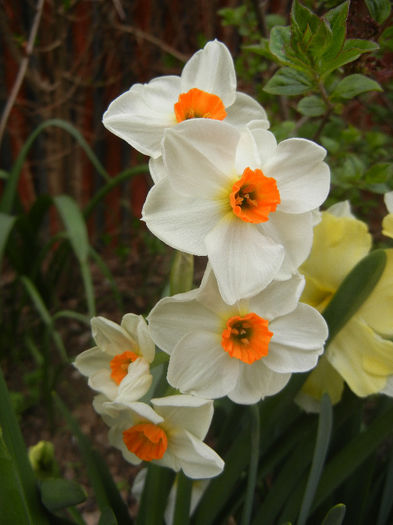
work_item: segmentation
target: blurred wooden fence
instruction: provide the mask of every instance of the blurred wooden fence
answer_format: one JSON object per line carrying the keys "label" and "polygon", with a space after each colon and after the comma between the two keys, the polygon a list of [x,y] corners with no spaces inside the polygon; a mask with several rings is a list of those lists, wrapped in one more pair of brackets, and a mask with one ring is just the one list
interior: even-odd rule
{"label": "blurred wooden fence", "polygon": [[[221,27],[218,8],[242,5],[242,0],[79,0],[45,0],[37,36],[27,72],[10,116],[1,149],[1,168],[8,171],[30,133],[41,123],[50,118],[64,119],[77,127],[111,175],[146,160],[120,139],[107,132],[101,122],[102,115],[111,100],[137,82],[146,82],[158,75],[179,73],[185,60],[207,40],[217,37],[222,40],[235,52],[239,46],[238,36],[232,29]],[[64,130],[52,127],[41,134],[30,153],[20,180],[19,193],[22,204],[28,209],[38,194],[48,193],[54,195],[65,193],[72,195],[83,207],[102,185],[102,181],[77,143]],[[15,81],[35,13],[35,0],[1,0],[0,4],[1,56],[0,68],[3,78],[0,94],[3,108]],[[141,175],[111,192],[89,226],[91,232],[100,235],[104,232],[115,238],[126,228],[131,216],[138,217],[148,186],[148,176]],[[56,217],[52,218],[50,229],[56,229]]]}

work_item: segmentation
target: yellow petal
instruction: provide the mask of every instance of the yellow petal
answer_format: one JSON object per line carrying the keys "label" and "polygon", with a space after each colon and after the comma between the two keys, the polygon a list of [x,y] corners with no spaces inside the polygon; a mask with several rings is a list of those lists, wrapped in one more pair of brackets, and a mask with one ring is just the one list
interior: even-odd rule
{"label": "yellow petal", "polygon": [[382,225],[382,234],[388,237],[393,238],[393,214],[388,214],[383,218]]}
{"label": "yellow petal", "polygon": [[311,252],[309,257],[299,270],[306,276],[306,285],[303,297],[311,297],[314,301],[319,297],[320,303],[323,296],[325,302],[335,292],[342,281],[352,268],[369,252],[372,240],[365,223],[349,216],[337,217],[328,212],[323,212],[321,221],[314,229],[314,240]]}
{"label": "yellow petal", "polygon": [[319,360],[315,369],[310,373],[299,394],[296,398],[296,402],[307,411],[315,412],[319,411],[319,404],[323,394],[328,393],[333,405],[338,403],[341,399],[344,386],[344,382],[342,378],[330,364],[324,355]]}
{"label": "yellow petal", "polygon": [[384,335],[389,336],[393,335],[393,249],[386,250],[387,261],[384,271],[379,281],[368,298],[359,309],[358,314],[365,320],[367,324],[377,332]]}
{"label": "yellow petal", "polygon": [[378,336],[359,315],[355,315],[345,326],[334,339],[326,350],[325,354],[330,363],[343,378],[354,393],[361,397],[380,392],[385,387],[388,376],[393,374],[393,343]]}

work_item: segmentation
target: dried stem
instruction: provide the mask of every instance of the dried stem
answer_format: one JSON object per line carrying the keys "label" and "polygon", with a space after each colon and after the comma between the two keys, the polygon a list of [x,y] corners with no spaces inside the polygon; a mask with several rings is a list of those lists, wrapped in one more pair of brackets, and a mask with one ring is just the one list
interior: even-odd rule
{"label": "dried stem", "polygon": [[16,79],[5,107],[0,122],[0,146],[2,141],[6,125],[11,111],[15,103],[15,101],[20,89],[27,70],[29,60],[32,53],[41,18],[44,2],[46,0],[38,0],[36,8],[36,12],[27,43],[24,57],[22,58]]}

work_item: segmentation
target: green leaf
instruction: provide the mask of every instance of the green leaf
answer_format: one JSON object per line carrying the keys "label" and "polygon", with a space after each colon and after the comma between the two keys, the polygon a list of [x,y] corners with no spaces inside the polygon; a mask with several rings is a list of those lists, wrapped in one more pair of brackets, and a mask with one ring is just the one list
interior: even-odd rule
{"label": "green leaf", "polygon": [[388,525],[388,518],[393,506],[393,501],[392,497],[393,491],[393,451],[391,448],[390,455],[390,459],[386,471],[386,477],[382,497],[381,502],[379,508],[377,525]]}
{"label": "green leaf", "polygon": [[332,429],[332,422],[333,418],[331,401],[328,394],[325,393],[321,400],[321,411],[319,417],[318,431],[310,473],[307,483],[305,492],[301,506],[297,525],[305,525],[307,519],[309,514],[317,487],[321,476],[327,453]]}
{"label": "green leaf", "polygon": [[53,200],[56,206],[66,228],[67,234],[76,256],[81,263],[87,260],[89,245],[87,230],[83,216],[76,202],[68,195],[55,196]]}
{"label": "green leaf", "polygon": [[364,0],[372,17],[378,24],[382,24],[389,16],[391,11],[391,4],[390,0]]}
{"label": "green leaf", "polygon": [[349,1],[347,1],[328,11],[324,16],[330,26],[332,33],[332,38],[329,47],[325,51],[322,57],[324,61],[328,61],[336,57],[341,50],[344,44],[346,33],[346,23],[349,7]]}
{"label": "green leaf", "polygon": [[373,51],[379,48],[378,44],[371,41],[359,39],[349,39],[344,42],[342,50],[338,54],[330,60],[323,61],[320,72],[325,77],[331,72],[359,58],[361,54]]}
{"label": "green leaf", "polygon": [[361,432],[336,454],[332,460],[327,464],[323,473],[312,510],[316,509],[321,503],[325,501],[338,486],[353,473],[358,466],[372,453],[374,452],[380,443],[390,435],[392,431],[393,407],[391,407],[372,422],[365,431]]}
{"label": "green leaf", "polygon": [[17,468],[13,459],[10,454],[4,441],[1,426],[0,428],[0,500],[1,518],[5,524],[32,525],[32,519],[24,495],[23,489],[19,479]]}
{"label": "green leaf", "polygon": [[302,98],[299,102],[297,106],[297,110],[303,115],[313,117],[320,116],[324,115],[327,109],[325,103],[320,96],[313,95]]}
{"label": "green leaf", "polygon": [[117,521],[116,517],[111,508],[107,507],[102,511],[102,513],[99,520],[98,525],[118,525],[118,521]]}
{"label": "green leaf", "polygon": [[329,335],[326,346],[332,341],[337,334],[358,310],[371,293],[378,282],[384,270],[386,263],[386,254],[384,250],[375,250],[361,260],[346,277],[338,289],[330,302],[324,311],[323,315],[329,327]]}
{"label": "green leaf", "polygon": [[149,463],[146,479],[141,499],[137,518],[136,525],[162,525],[168,496],[175,476],[174,472],[169,469]]}
{"label": "green leaf", "polygon": [[77,422],[57,395],[53,394],[56,404],[74,435],[76,439],[83,459],[86,464],[89,479],[95,494],[98,506],[103,513],[107,507],[111,507],[118,521],[122,525],[132,525],[132,521],[128,513],[127,506],[125,505],[105,463],[96,451],[92,448],[91,444],[87,438],[81,431]]}
{"label": "green leaf", "polygon": [[298,55],[292,48],[291,41],[291,29],[287,26],[277,26],[272,29],[270,36],[269,45],[270,52],[280,63],[301,70],[308,70],[310,66],[307,62],[306,57]]}
{"label": "green leaf", "polygon": [[0,212],[0,269],[1,271],[1,266],[3,255],[9,235],[12,229],[16,219],[17,218]]}
{"label": "green leaf", "polygon": [[291,43],[293,50],[298,52],[307,56],[310,64],[316,63],[316,59],[324,53],[329,46],[332,38],[332,32],[326,20],[320,18],[309,9],[295,0],[292,7],[291,16],[291,26],[292,34]]}
{"label": "green leaf", "polygon": [[372,91],[383,91],[380,85],[375,81],[363,75],[359,74],[353,74],[347,76],[340,81],[331,94],[331,99],[351,99],[362,93]]}
{"label": "green leaf", "polygon": [[[25,507],[28,511],[29,521],[20,521],[21,525],[25,523],[29,523],[29,525],[49,525],[45,510],[40,501],[35,478],[30,463],[28,459],[27,452],[19,426],[13,409],[11,403],[7,387],[0,368],[0,426],[2,430],[2,437],[5,445],[8,452],[2,447],[3,456],[6,468],[11,469],[15,468],[8,463],[8,453],[13,462],[16,469],[17,478],[10,479],[10,483],[18,484],[20,486],[19,493],[25,501]],[[1,474],[0,478],[3,482],[8,483],[8,479]],[[3,518],[4,508],[2,504],[1,509],[1,517]],[[20,522],[11,520],[7,523],[18,524]],[[9,508],[10,512],[14,509]]]}
{"label": "green leaf", "polygon": [[87,499],[87,493],[76,481],[57,478],[51,478],[42,481],[40,485],[41,497],[43,503],[48,510],[53,512],[72,506],[79,504]]}
{"label": "green leaf", "polygon": [[346,506],[343,504],[338,504],[336,505],[330,509],[324,518],[322,525],[341,525],[344,519],[346,511]]}
{"label": "green leaf", "polygon": [[288,67],[283,67],[277,71],[264,87],[264,91],[272,94],[281,95],[299,95],[308,92],[312,86],[312,85],[307,76],[300,72]]}

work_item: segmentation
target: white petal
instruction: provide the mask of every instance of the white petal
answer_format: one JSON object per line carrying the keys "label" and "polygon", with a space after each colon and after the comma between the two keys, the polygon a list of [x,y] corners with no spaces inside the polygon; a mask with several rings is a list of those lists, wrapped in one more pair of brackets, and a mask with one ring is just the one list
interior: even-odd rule
{"label": "white petal", "polygon": [[229,356],[221,346],[220,341],[220,333],[213,337],[210,333],[201,332],[187,334],[176,346],[170,358],[167,377],[169,383],[180,390],[197,396],[212,399],[225,396],[231,389],[237,377],[239,362]]}
{"label": "white petal", "polygon": [[105,352],[112,356],[122,353],[125,351],[134,351],[138,352],[136,342],[121,326],[103,317],[95,317],[91,319],[91,324],[93,337],[98,347]]}
{"label": "white petal", "polygon": [[306,304],[300,303],[294,311],[273,320],[269,325],[274,334],[270,343],[277,343],[290,348],[296,348],[304,350],[319,349],[322,347],[328,335],[328,330],[327,325],[323,317],[317,310]]}
{"label": "white petal", "polygon": [[[256,127],[254,123],[250,123],[249,128],[256,143],[259,156],[259,160],[263,172],[264,170],[264,165],[267,164],[268,160],[274,157],[276,153],[277,149],[277,142],[275,136],[271,132],[264,129],[260,126]],[[264,173],[266,176],[268,174]]]}
{"label": "white petal", "polygon": [[149,192],[142,211],[142,216],[148,227],[157,237],[167,244],[182,251],[196,255],[206,255],[207,253],[204,241],[206,235],[222,217],[221,207],[214,201],[198,199],[191,196],[187,197],[175,191],[169,182],[167,177],[154,186]]}
{"label": "white petal", "polygon": [[258,121],[258,125],[266,129],[269,127],[269,123],[266,112],[262,106],[252,97],[242,92],[237,92],[235,100],[233,104],[226,108],[227,114],[225,121],[226,122],[236,126],[245,126],[252,121]]}
{"label": "white petal", "polygon": [[180,93],[180,78],[175,76],[165,76],[153,80],[145,85],[137,84],[133,85],[130,90],[121,95],[111,103],[103,117],[103,123],[107,129],[126,141],[140,152],[153,157],[157,157],[161,154],[160,145],[165,128],[176,124],[174,113],[174,105]]}
{"label": "white petal", "polygon": [[199,290],[191,290],[193,291],[161,299],[152,310],[148,317],[150,331],[155,342],[159,348],[170,354],[175,346],[183,336],[192,331],[199,331],[202,329],[216,334],[219,323],[219,319],[215,316],[201,304],[195,300]]}
{"label": "white petal", "polygon": [[107,354],[97,347],[94,347],[85,351],[80,354],[75,358],[74,365],[82,375],[89,376],[103,369],[109,369],[110,365],[111,357]]}
{"label": "white petal", "polygon": [[352,213],[350,205],[350,203],[347,199],[346,201],[343,201],[336,203],[328,208],[326,211],[330,214],[336,217],[342,218],[344,217],[351,218],[356,220],[356,218]]}
{"label": "white petal", "polygon": [[236,88],[236,75],[231,55],[226,46],[222,43],[216,40],[208,42],[204,48],[193,55],[184,67],[181,76],[181,88],[183,93],[193,88],[197,88],[210,93],[215,94],[221,98],[225,106],[230,106],[233,102],[235,98]]}
{"label": "white petal", "polygon": [[238,380],[233,390],[229,392],[228,397],[233,401],[240,404],[253,404],[267,396],[274,395],[285,387],[290,378],[291,374],[287,373],[276,373],[264,365],[263,358],[258,361],[256,361],[250,365],[245,363],[241,363]]}
{"label": "white petal", "polygon": [[107,369],[103,369],[95,373],[89,377],[88,383],[89,387],[97,391],[102,393],[111,400],[115,399],[117,395],[118,391],[118,387],[116,383],[112,380],[110,375],[111,371],[109,367]]}
{"label": "white petal", "polygon": [[304,286],[304,279],[300,274],[295,274],[291,279],[284,281],[274,281],[267,286],[264,290],[255,296],[249,299],[249,311],[255,313],[261,317],[270,321],[275,318],[289,313],[295,309],[297,305]]}
{"label": "white petal", "polygon": [[139,358],[129,365],[127,374],[120,383],[118,390],[118,394],[114,400],[127,406],[132,403],[142,398],[148,391],[152,383],[152,375],[150,374],[149,363],[143,358]]}
{"label": "white petal", "polygon": [[221,294],[225,302],[232,304],[237,300],[255,295],[271,282],[281,265],[284,257],[284,251],[282,247],[271,240],[261,232],[255,224],[247,223],[237,218],[230,212],[215,227],[205,238],[205,242],[209,259],[216,277]]}
{"label": "white petal", "polygon": [[163,144],[163,155],[165,167],[171,182],[179,192],[188,195],[194,195],[198,198],[215,198],[223,192],[231,190],[231,181],[234,175],[236,149],[241,135],[237,128],[212,119],[190,119],[169,130],[165,134]]}
{"label": "white petal", "polygon": [[214,450],[186,430],[180,430],[172,435],[168,443],[168,448],[164,457],[171,454],[176,457],[184,473],[189,477],[193,479],[211,478],[221,473],[224,467],[224,462]]}
{"label": "white petal", "polygon": [[139,457],[129,451],[124,443],[122,433],[125,429],[121,426],[112,426],[108,433],[108,439],[110,444],[121,451],[124,459],[128,462],[134,465],[138,465],[143,461]]}
{"label": "white petal", "polygon": [[123,316],[121,323],[121,327],[125,329],[136,341],[139,349],[138,353],[150,363],[154,360],[155,352],[155,348],[154,343],[150,335],[148,327],[146,322],[142,315],[138,315],[130,313]]}
{"label": "white petal", "polygon": [[285,248],[285,255],[279,272],[275,278],[287,279],[295,272],[308,256],[311,250],[313,241],[313,214],[310,212],[302,214],[288,214],[277,211],[275,213],[271,213],[268,221],[259,225],[260,230],[267,236],[278,244]]}
{"label": "white petal", "polygon": [[327,152],[322,147],[309,140],[293,138],[285,140],[278,145],[276,153],[262,168],[265,175],[276,179],[281,198],[281,203],[277,209],[287,213],[304,213],[320,206],[327,197],[330,186],[330,173],[328,165],[322,161]]}
{"label": "white petal", "polygon": [[161,156],[157,158],[150,158],[149,163],[149,169],[151,177],[154,183],[156,183],[161,180],[166,176],[166,171],[164,165],[162,156]]}
{"label": "white petal", "polygon": [[174,395],[169,397],[151,399],[151,402],[156,412],[164,418],[166,427],[170,429],[183,428],[195,435],[195,436],[203,441],[209,429],[213,415],[214,410],[212,401],[187,395]]}
{"label": "white petal", "polygon": [[384,197],[384,201],[387,209],[389,213],[393,213],[393,191],[385,193]]}

